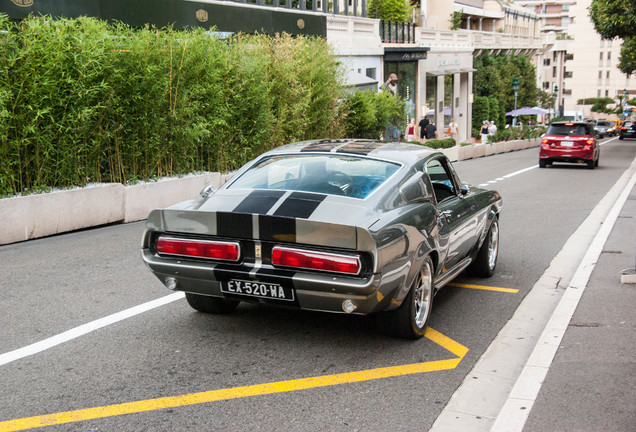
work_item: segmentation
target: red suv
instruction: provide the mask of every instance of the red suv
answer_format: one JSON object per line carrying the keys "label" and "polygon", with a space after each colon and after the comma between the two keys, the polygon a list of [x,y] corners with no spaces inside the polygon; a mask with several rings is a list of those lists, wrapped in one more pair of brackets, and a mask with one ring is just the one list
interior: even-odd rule
{"label": "red suv", "polygon": [[544,168],[554,162],[586,163],[589,169],[592,169],[599,165],[600,150],[592,124],[587,122],[554,122],[550,126],[541,143],[539,163],[540,168]]}

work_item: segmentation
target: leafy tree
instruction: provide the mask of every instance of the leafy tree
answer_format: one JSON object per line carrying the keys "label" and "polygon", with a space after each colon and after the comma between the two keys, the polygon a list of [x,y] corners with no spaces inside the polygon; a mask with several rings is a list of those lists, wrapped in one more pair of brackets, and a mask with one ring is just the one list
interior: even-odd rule
{"label": "leafy tree", "polygon": [[615,112],[615,109],[606,107],[607,105],[615,103],[615,100],[611,98],[587,98],[585,99],[579,99],[577,102],[578,105],[592,105],[591,111],[593,112],[610,113]]}
{"label": "leafy tree", "polygon": [[476,118],[475,104],[473,104],[473,118],[480,126],[480,121],[484,119],[494,120],[498,122],[498,127],[504,126],[505,112],[513,110],[515,106],[515,98],[511,83],[516,76],[519,80],[519,88],[517,98],[517,107],[530,106],[536,106],[540,91],[536,88],[536,75],[535,68],[527,56],[512,57],[502,54],[494,56],[487,54],[482,57],[475,59],[473,65],[477,70],[474,75],[473,90],[475,97],[480,96],[490,98],[495,98],[498,102],[498,107],[486,111],[487,118]]}
{"label": "leafy tree", "polygon": [[472,130],[473,136],[478,137],[480,128],[484,120],[489,120],[488,117],[490,110],[490,106],[488,97],[480,96],[476,96],[473,103]]}
{"label": "leafy tree", "polygon": [[633,0],[593,0],[589,7],[590,17],[598,33],[605,38],[610,39],[617,37],[623,39],[618,67],[620,70],[628,75],[636,71],[636,2]]}
{"label": "leafy tree", "polygon": [[403,129],[405,121],[405,102],[403,98],[394,96],[387,92],[379,92],[372,90],[366,91],[358,91],[348,95],[341,105],[340,110],[345,115],[344,126],[346,137],[377,139],[384,133],[390,124],[396,126],[399,130]]}
{"label": "leafy tree", "polygon": [[411,16],[412,7],[407,0],[370,0],[368,4],[368,13],[369,17],[381,19],[387,21],[405,23],[409,21]]}

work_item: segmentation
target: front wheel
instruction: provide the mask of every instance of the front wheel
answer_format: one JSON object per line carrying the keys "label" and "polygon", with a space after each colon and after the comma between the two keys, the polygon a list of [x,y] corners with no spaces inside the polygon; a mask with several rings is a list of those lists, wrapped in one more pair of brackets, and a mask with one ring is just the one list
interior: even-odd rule
{"label": "front wheel", "polygon": [[225,314],[233,312],[237,307],[240,301],[234,300],[230,300],[216,297],[194,294],[185,292],[187,303],[194,309],[201,312],[213,314]]}
{"label": "front wheel", "polygon": [[474,275],[482,277],[491,277],[494,273],[496,266],[498,254],[499,236],[498,218],[495,217],[492,222],[484,242],[480,248],[475,260],[471,265],[470,270]]}
{"label": "front wheel", "polygon": [[402,303],[400,307],[394,310],[382,313],[380,317],[380,324],[384,332],[389,335],[406,339],[417,339],[422,337],[425,333],[426,325],[432,309],[434,291],[433,274],[433,264],[430,257],[426,257],[418,274],[408,294]]}

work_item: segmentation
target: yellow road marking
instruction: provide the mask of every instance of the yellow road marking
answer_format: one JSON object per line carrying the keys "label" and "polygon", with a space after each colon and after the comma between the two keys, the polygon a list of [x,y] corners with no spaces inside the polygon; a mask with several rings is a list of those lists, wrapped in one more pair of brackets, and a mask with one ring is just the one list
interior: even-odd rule
{"label": "yellow road marking", "polygon": [[518,289],[503,288],[499,287],[494,287],[475,285],[467,284],[453,283],[449,283],[448,286],[453,286],[463,288],[476,289],[492,291],[510,293],[518,293]]}
{"label": "yellow road marking", "polygon": [[5,421],[0,422],[0,432],[6,432],[115,416],[141,412],[255,396],[309,389],[393,377],[437,371],[454,369],[468,352],[467,348],[442,334],[428,327],[424,336],[458,357],[451,359],[380,368],[284,381],[188,394],[179,396],[165,397],[50,414]]}

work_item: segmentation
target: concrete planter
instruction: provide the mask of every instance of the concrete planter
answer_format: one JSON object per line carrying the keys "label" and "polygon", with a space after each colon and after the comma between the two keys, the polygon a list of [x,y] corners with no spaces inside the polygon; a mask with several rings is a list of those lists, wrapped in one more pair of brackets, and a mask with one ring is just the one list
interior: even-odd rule
{"label": "concrete planter", "polygon": [[196,196],[210,182],[217,189],[232,175],[222,175],[216,172],[199,175],[128,186],[120,184],[102,184],[94,186],[64,191],[58,191],[46,194],[0,199],[0,208],[0,244],[6,244],[38,238],[60,233],[117,222],[131,222],[145,219],[152,209],[166,207]]}
{"label": "concrete planter", "polygon": [[221,186],[221,174],[217,173],[208,173],[203,175],[191,176],[183,178],[167,179],[162,181],[128,186],[125,188],[124,201],[125,214],[124,222],[131,222],[146,219],[150,211],[157,208],[164,208],[193,197],[196,197],[208,183],[212,183],[216,189]]}
{"label": "concrete planter", "polygon": [[120,184],[106,184],[97,186],[38,195],[10,198],[0,200],[0,244],[5,244],[32,239],[69,231],[120,221],[124,219],[124,186]]}

